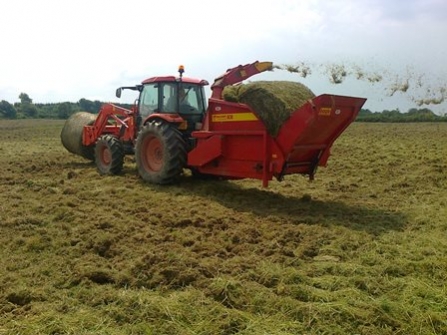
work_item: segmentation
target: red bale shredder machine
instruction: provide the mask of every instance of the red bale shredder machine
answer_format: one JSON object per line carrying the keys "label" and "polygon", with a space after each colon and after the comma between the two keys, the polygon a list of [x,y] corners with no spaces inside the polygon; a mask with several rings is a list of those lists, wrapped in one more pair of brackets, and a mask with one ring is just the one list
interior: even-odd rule
{"label": "red bale shredder machine", "polygon": [[[186,169],[190,169],[195,176],[214,176],[225,179],[235,179],[252,178],[261,180],[264,187],[274,178],[280,181],[287,175],[294,174],[308,175],[312,180],[319,166],[326,166],[333,143],[355,119],[366,100],[362,98],[327,94],[316,96],[297,108],[280,127],[276,135],[272,135],[257,112],[247,104],[223,100],[223,92],[226,86],[238,84],[254,75],[272,69],[272,62],[256,62],[229,69],[215,80],[211,87],[211,97],[207,99],[205,93],[206,80],[183,77],[184,67],[179,67],[179,76],[162,76],[149,78],[137,85],[118,88],[116,94],[119,98],[123,89],[136,90],[140,95],[130,110],[114,104],[104,104],[97,115],[85,118],[85,113],[74,114],[67,121],[61,134],[62,143],[68,151],[94,161],[100,174],[117,174],[122,171],[125,155],[134,155],[139,175],[146,181],[157,184],[169,184],[177,181]],[[77,118],[78,126],[75,131],[69,129]]]}

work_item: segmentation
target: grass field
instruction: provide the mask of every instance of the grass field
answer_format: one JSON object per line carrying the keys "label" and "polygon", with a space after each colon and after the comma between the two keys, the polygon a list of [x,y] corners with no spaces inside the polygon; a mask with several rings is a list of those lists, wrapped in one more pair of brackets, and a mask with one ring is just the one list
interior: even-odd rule
{"label": "grass field", "polygon": [[0,334],[225,334],[381,334],[447,334],[447,124],[352,124],[334,145],[327,169],[319,169],[313,183],[301,176],[289,176],[282,182],[273,181],[267,190],[256,180],[230,181],[199,181],[185,175],[179,185],[164,187],[145,184],[137,175],[133,157],[126,158],[124,172],[121,176],[100,177],[91,163],[69,153],[62,147],[59,135],[64,121],[33,120],[10,121],[2,120],[0,128]]}

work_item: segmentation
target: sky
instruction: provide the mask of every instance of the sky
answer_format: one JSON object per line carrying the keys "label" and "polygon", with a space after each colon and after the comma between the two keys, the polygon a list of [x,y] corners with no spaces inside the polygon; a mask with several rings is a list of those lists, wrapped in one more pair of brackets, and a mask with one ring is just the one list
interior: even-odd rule
{"label": "sky", "polygon": [[[447,101],[443,102],[447,87],[447,19],[447,0],[411,0],[401,1],[379,0],[233,0],[217,1],[195,0],[184,1],[174,0],[153,1],[127,0],[0,0],[2,14],[0,21],[0,99],[11,103],[19,101],[20,92],[27,93],[35,103],[77,101],[81,98],[114,102],[133,102],[136,94],[127,90],[120,101],[114,96],[116,87],[137,84],[149,77],[161,75],[176,75],[179,64],[185,65],[185,76],[206,79],[211,83],[229,68],[258,61],[271,61],[275,64],[290,65],[304,64],[311,69],[311,74],[305,77],[281,69],[256,75],[249,80],[288,80],[301,82],[318,95],[323,93],[365,97],[367,101],[364,107],[374,111],[398,109],[405,113],[409,108],[429,108],[439,114],[447,113]],[[332,84],[327,70],[334,66],[341,66],[348,71],[341,84]],[[362,73],[369,75],[380,74],[382,79],[377,83],[357,78],[353,69],[361,69]]]}

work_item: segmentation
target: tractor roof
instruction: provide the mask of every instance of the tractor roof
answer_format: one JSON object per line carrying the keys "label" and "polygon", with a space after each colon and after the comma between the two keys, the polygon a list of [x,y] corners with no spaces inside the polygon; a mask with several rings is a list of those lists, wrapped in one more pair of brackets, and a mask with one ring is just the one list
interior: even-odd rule
{"label": "tractor roof", "polygon": [[[179,77],[171,76],[158,76],[156,77],[152,77],[147,79],[142,82],[142,84],[145,84],[157,82],[177,82],[181,79]],[[182,77],[182,82],[187,83],[194,84],[198,84],[204,86],[209,85],[208,81],[201,79],[192,78],[186,77]]]}

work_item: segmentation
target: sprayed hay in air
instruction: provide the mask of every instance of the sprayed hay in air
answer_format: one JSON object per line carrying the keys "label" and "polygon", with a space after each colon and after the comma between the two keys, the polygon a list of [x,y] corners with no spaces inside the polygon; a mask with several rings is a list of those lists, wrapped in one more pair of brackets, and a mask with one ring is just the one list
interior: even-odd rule
{"label": "sprayed hay in air", "polygon": [[93,153],[93,149],[89,147],[85,147],[82,143],[82,139],[83,127],[91,123],[96,119],[96,115],[90,113],[84,112],[78,112],[69,117],[64,125],[60,135],[63,146],[70,152],[81,156],[87,159],[92,160],[94,159]]}
{"label": "sprayed hay in air", "polygon": [[302,62],[291,64],[277,64],[273,65],[273,70],[282,70],[296,74],[303,78],[317,74],[325,76],[329,83],[337,85],[343,84],[348,79],[352,79],[365,82],[367,84],[374,85],[377,83],[383,83],[380,87],[384,87],[388,98],[398,93],[406,95],[408,99],[416,103],[419,107],[423,105],[439,105],[447,101],[445,76],[439,78],[440,81],[435,88],[430,82],[433,82],[433,77],[427,81],[423,80],[424,74],[418,74],[411,66],[407,66],[406,74],[402,75],[392,69],[382,68],[376,68],[373,64],[361,65],[357,63],[350,62],[332,63],[324,63],[318,64],[301,61]]}
{"label": "sprayed hay in air", "polygon": [[432,105],[437,105],[441,104],[447,100],[447,87],[442,87],[435,90],[428,89],[426,93],[426,97],[416,99],[415,97],[413,100],[417,105],[418,106],[427,105],[434,104]]}
{"label": "sprayed hay in air", "polygon": [[330,64],[332,65],[328,65],[327,71],[329,75],[329,79],[331,83],[336,84],[341,84],[344,80],[348,74],[348,73],[345,66],[341,64]]}
{"label": "sprayed hay in air", "polygon": [[304,78],[305,78],[312,73],[312,71],[309,65],[308,65],[303,62],[302,62],[296,65],[289,64],[277,65],[273,65],[273,69],[285,70],[291,73],[295,73],[299,75]]}
{"label": "sprayed hay in air", "polygon": [[410,87],[408,78],[405,81],[401,82],[396,81],[390,88],[390,91],[389,96],[393,96],[397,91],[405,93],[409,88]]}
{"label": "sprayed hay in air", "polygon": [[229,86],[224,89],[223,95],[224,99],[228,101],[244,103],[250,106],[254,110],[264,123],[269,133],[273,136],[277,136],[280,128],[295,110],[304,104],[308,100],[314,98],[315,94],[307,87],[301,83],[288,81],[260,81],[234,86]]}

